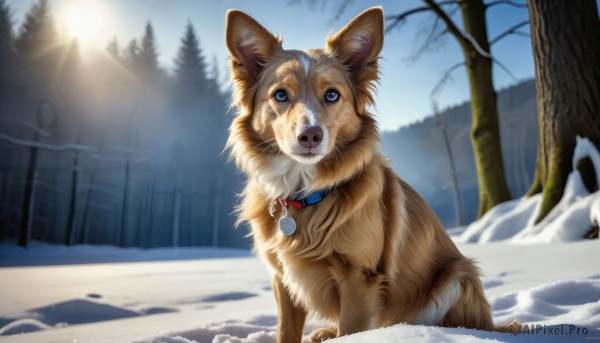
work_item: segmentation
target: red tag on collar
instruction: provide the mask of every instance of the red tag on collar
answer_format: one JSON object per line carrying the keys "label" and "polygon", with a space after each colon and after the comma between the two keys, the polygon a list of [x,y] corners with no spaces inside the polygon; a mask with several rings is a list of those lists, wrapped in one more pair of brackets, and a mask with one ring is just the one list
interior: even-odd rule
{"label": "red tag on collar", "polygon": [[290,205],[300,210],[304,207],[303,206],[300,202],[292,201],[294,200],[279,199],[280,202],[282,206],[286,206]]}

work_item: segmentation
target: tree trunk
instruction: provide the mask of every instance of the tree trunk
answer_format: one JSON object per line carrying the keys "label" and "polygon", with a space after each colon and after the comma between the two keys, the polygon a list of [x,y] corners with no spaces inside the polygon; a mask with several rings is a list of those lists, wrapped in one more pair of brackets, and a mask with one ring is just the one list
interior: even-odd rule
{"label": "tree trunk", "polygon": [[456,173],[456,169],[453,155],[452,150],[448,136],[447,132],[447,128],[442,117],[441,117],[436,108],[435,113],[435,121],[442,135],[445,148],[450,166],[451,171],[451,175],[453,194],[453,198],[455,206],[455,212],[456,226],[459,227],[463,225],[462,214],[462,209],[460,193],[460,189]]}
{"label": "tree trunk", "polygon": [[[542,187],[541,172],[542,168],[541,168],[540,164],[543,159],[540,155],[542,149],[538,148],[536,159],[536,167],[533,181],[528,191],[524,196],[529,197],[539,193],[542,191]],[[541,134],[538,140],[538,147],[543,144],[541,140]]]}
{"label": "tree trunk", "polygon": [[[34,192],[37,162],[38,148],[33,146],[30,151],[28,166],[27,170],[23,200],[21,208],[21,218],[17,244],[18,243],[19,246],[26,247],[28,246],[32,228],[32,213],[33,205],[35,200],[34,196]],[[37,142],[40,139],[36,130],[33,141]]]}
{"label": "tree trunk", "polygon": [[[77,195],[78,173],[79,155],[79,151],[76,149],[73,165],[71,180],[71,184],[69,205],[67,219],[67,224],[64,243],[68,246],[72,245],[75,241],[75,231],[77,208]],[[77,144],[80,144],[81,138],[78,134]]]}
{"label": "tree trunk", "polygon": [[[130,172],[130,154],[128,151],[126,155],[125,170],[125,175],[123,189],[123,201],[120,222],[120,231],[118,241],[118,246],[123,247],[127,246],[127,231],[129,204],[129,196]],[[128,144],[128,149],[130,149],[130,144]]]}
{"label": "tree trunk", "polygon": [[541,209],[535,223],[539,223],[562,198],[568,174],[572,171],[572,158],[577,135],[586,137],[600,148],[600,69],[598,65],[600,58],[600,25],[596,0],[528,0],[533,52],[536,69],[536,80],[540,133],[540,140],[536,173],[539,177],[543,191]]}
{"label": "tree trunk", "polygon": [[[5,171],[1,173],[2,175],[2,181],[0,185],[0,241],[4,240],[5,236],[5,221],[4,216],[6,212],[5,207],[8,198],[7,194],[8,184],[8,171]],[[11,159],[6,159],[9,160]]]}
{"label": "tree trunk", "polygon": [[[510,200],[510,196],[505,178],[503,160],[501,151],[496,93],[492,82],[492,59],[481,54],[471,45],[461,44],[465,60],[471,95],[472,118],[471,139],[475,158],[479,188],[479,208],[477,216],[479,218],[491,208],[505,201]],[[485,7],[482,0],[462,0],[460,4],[465,32],[470,35],[478,43],[482,50],[489,53],[490,49],[487,33]]]}

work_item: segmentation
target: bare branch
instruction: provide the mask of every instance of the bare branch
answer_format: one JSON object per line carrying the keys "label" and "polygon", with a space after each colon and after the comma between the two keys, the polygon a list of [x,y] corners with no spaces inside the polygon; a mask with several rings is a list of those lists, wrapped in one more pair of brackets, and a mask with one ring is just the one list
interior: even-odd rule
{"label": "bare branch", "polygon": [[[424,40],[420,43],[418,48],[411,55],[410,60],[414,62],[419,59],[421,55],[422,55],[426,52],[436,48],[440,45],[443,44],[442,39],[446,36],[448,32],[445,25],[437,15],[434,15],[434,20],[432,25],[430,25],[429,31]],[[449,16],[453,16],[459,9],[458,5],[453,7],[447,10]],[[423,31],[420,30],[416,38],[420,36]]]}
{"label": "bare branch", "polygon": [[405,19],[409,16],[420,12],[429,11],[432,9],[424,5],[424,7],[421,7],[409,10],[402,13],[398,15],[388,16],[385,17],[385,20],[395,20],[385,29],[385,33],[389,33],[394,29],[400,24],[404,22]]}
{"label": "bare branch", "polygon": [[517,82],[518,80],[516,78],[505,65],[495,58],[491,60],[496,64],[510,76],[514,82]]}
{"label": "bare branch", "polygon": [[531,34],[526,32],[518,31],[513,32],[514,35],[518,35],[526,38],[531,38]]}
{"label": "bare branch", "polygon": [[329,22],[332,23],[340,19],[341,15],[345,12],[348,7],[353,4],[354,0],[344,0],[336,12],[335,17]]}
{"label": "bare branch", "polygon": [[[443,37],[447,34],[445,27],[440,27],[443,25],[439,17],[435,16],[435,19],[428,31],[425,39],[422,39],[417,48],[413,50],[409,59],[413,62],[417,61],[421,56],[437,42],[440,42]],[[419,30],[415,38],[415,44],[417,40],[421,40],[418,38],[423,36],[425,31]]]}
{"label": "bare branch", "polygon": [[45,137],[49,137],[51,136],[50,132],[47,131],[30,123],[26,121],[9,118],[0,118],[0,121],[3,121],[24,126],[29,128],[41,135]]}
{"label": "bare branch", "polygon": [[457,69],[461,67],[466,65],[465,62],[459,62],[452,66],[447,70],[444,73],[441,78],[431,91],[430,96],[433,99],[439,95],[448,81],[451,79],[451,74]]}
{"label": "bare branch", "polygon": [[92,156],[95,160],[111,162],[122,162],[137,163],[148,162],[148,159],[145,157],[135,157],[135,158],[131,156],[127,157],[109,156],[101,155],[97,154]]}
{"label": "bare branch", "polygon": [[4,134],[0,134],[0,140],[12,143],[20,146],[29,147],[33,147],[53,151],[65,151],[70,150],[92,152],[97,152],[96,148],[88,146],[76,144],[72,144],[56,145],[44,143],[36,141],[24,140],[20,139]]}
{"label": "bare branch", "polygon": [[441,5],[432,0],[423,0],[440,19],[446,24],[448,32],[450,32],[458,41],[461,46],[466,49],[470,42],[452,20],[440,6]]}
{"label": "bare branch", "polygon": [[529,24],[529,23],[528,19],[527,21],[523,21],[513,26],[501,33],[497,36],[494,38],[490,40],[489,45],[491,46],[502,39],[512,34],[517,34],[517,30],[522,27]]}
{"label": "bare branch", "polygon": [[527,4],[520,3],[510,0],[495,0],[497,1],[493,1],[485,5],[487,9],[497,5],[504,4],[512,6],[518,8],[527,8]]}
{"label": "bare branch", "polygon": [[473,36],[469,33],[461,31],[447,14],[441,8],[438,3],[433,0],[423,0],[427,5],[431,7],[434,12],[446,23],[448,31],[457,39],[463,50],[467,51],[469,47],[473,48],[482,56],[488,58],[492,58],[489,52],[485,51],[479,44]]}
{"label": "bare branch", "polygon": [[[423,6],[408,10],[397,15],[386,16],[385,19],[394,21],[390,24],[389,24],[385,31],[387,33],[391,32],[395,28],[400,24],[408,17],[411,15],[422,12],[432,11],[434,9],[429,6]],[[459,0],[450,0],[446,1],[442,1],[436,5],[443,6],[453,4],[459,4]]]}

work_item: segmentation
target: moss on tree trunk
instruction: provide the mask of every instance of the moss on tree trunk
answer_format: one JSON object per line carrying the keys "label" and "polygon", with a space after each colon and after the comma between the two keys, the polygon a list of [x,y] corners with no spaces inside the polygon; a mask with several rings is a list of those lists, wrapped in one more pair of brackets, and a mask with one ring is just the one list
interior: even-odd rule
{"label": "moss on tree trunk", "polygon": [[[472,121],[471,138],[476,164],[479,188],[479,196],[480,200],[478,214],[478,218],[494,206],[505,201],[510,200],[510,196],[505,178],[503,160],[500,143],[500,139],[497,106],[497,98],[492,79],[492,59],[488,56],[484,56],[471,44],[461,44],[465,59],[471,95]],[[464,29],[477,43],[484,52],[490,52],[485,17],[485,7],[482,0],[466,0],[461,2],[461,7]]]}
{"label": "moss on tree trunk", "polygon": [[[540,222],[562,198],[568,175],[572,170],[572,158],[577,134],[588,138],[600,148],[600,81],[600,69],[597,64],[600,59],[600,24],[597,6],[595,0],[528,0],[533,52],[536,69],[536,78],[540,131],[540,140],[536,170],[536,178],[528,194],[534,194],[541,184],[543,193],[540,213],[536,219],[536,223]],[[581,170],[582,174],[589,174],[590,164],[582,164]]]}

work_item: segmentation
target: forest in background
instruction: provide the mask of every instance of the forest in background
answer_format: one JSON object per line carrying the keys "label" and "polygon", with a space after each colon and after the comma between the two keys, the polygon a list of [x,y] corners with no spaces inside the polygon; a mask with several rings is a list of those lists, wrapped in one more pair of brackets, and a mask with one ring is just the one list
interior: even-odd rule
{"label": "forest in background", "polygon": [[[234,230],[236,194],[241,188],[242,178],[222,153],[232,115],[228,106],[229,94],[223,87],[215,62],[210,67],[192,23],[187,23],[172,70],[167,70],[157,62],[158,50],[151,22],[141,29],[142,35],[122,47],[115,37],[103,51],[84,49],[55,29],[47,2],[40,0],[31,9],[18,32],[13,33],[9,7],[0,1],[0,157],[0,239],[18,238],[24,231],[31,238],[55,243],[74,244],[82,243],[148,247],[161,246],[249,246],[245,228]],[[447,227],[470,223],[475,218],[478,198],[473,152],[468,138],[471,114],[468,102],[393,132],[383,132],[383,149],[398,172],[424,196]],[[524,194],[533,176],[538,136],[534,82],[527,81],[498,93],[505,168],[511,193],[515,198]],[[455,159],[454,168],[449,163],[449,154]]]}
{"label": "forest in background", "polygon": [[221,152],[225,144],[229,119],[228,94],[222,91],[218,72],[210,69],[193,25],[188,23],[172,70],[168,71],[157,63],[158,49],[151,22],[146,25],[141,36],[121,49],[116,38],[109,43],[105,51],[80,48],[77,41],[67,38],[57,30],[47,1],[41,0],[33,5],[18,32],[13,34],[10,11],[4,1],[0,1],[0,196],[0,239],[19,237],[19,242],[35,239],[54,243],[75,244],[82,243],[148,247],[161,246],[248,246],[243,239],[245,232],[233,229],[235,195],[241,184],[233,166]]}

